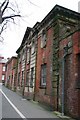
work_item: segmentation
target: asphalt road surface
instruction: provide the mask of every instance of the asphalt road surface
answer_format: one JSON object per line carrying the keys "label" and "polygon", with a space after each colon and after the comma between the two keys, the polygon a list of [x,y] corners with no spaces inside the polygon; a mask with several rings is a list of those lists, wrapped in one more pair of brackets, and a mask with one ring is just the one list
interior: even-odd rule
{"label": "asphalt road surface", "polygon": [[[38,105],[38,103],[30,101],[25,100],[27,99],[22,99],[22,97],[16,93],[10,90],[5,87],[0,85],[0,118],[3,118],[2,120],[4,120],[4,118],[6,118],[8,118],[5,120],[10,120],[12,119],[10,118],[15,118],[14,120],[18,119],[16,118],[23,119],[28,119],[29,117],[29,120],[32,118],[47,118],[47,120],[51,119],[53,120],[57,120],[55,119],[59,120],[59,118],[55,115],[54,115],[52,111],[49,111]],[[9,117],[10,119],[8,119]]]}

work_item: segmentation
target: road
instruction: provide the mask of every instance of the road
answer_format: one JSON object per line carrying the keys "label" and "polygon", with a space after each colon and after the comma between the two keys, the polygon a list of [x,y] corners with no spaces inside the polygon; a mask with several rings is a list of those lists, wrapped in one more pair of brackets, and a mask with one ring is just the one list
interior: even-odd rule
{"label": "road", "polygon": [[[30,118],[48,118],[48,120],[52,118],[53,119],[54,117],[54,119],[58,117],[52,113],[54,112],[48,111],[46,110],[37,103],[35,101],[35,103],[31,101],[27,101],[26,99],[22,99],[22,97],[15,92],[12,91],[3,86],[0,85],[0,118],[20,118],[24,119],[23,118],[27,119],[29,118],[29,120],[30,120]],[[59,120],[58,118],[57,120]]]}

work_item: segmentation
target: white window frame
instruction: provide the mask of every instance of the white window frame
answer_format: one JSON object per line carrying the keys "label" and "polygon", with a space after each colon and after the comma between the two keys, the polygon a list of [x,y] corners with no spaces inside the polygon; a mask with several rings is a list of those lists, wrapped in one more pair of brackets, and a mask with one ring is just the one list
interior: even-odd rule
{"label": "white window frame", "polygon": [[46,45],[46,40],[47,40],[45,31],[43,30],[41,38],[41,48],[44,48]]}
{"label": "white window frame", "polygon": [[25,53],[23,53],[22,57],[22,61],[24,61],[25,57]]}
{"label": "white window frame", "polygon": [[3,66],[3,71],[5,71],[5,66]]}
{"label": "white window frame", "polygon": [[35,43],[33,43],[31,49],[31,54],[34,54],[35,52]]}
{"label": "white window frame", "polygon": [[27,63],[29,63],[30,59],[30,49],[28,49],[27,52]]}
{"label": "white window frame", "polygon": [[2,75],[2,81],[6,80],[5,79],[5,75]]}

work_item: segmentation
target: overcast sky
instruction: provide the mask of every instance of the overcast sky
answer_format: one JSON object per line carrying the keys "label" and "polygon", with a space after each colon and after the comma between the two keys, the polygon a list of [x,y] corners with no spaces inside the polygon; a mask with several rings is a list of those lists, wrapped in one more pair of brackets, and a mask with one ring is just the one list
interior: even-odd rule
{"label": "overcast sky", "polygon": [[[78,12],[78,4],[79,0],[29,0],[32,1],[32,3],[36,4],[34,5],[29,3],[31,2],[28,2],[28,0],[14,0],[16,1],[17,1],[19,9],[20,10],[22,15],[24,16],[21,20],[17,20],[17,25],[9,24],[8,28],[9,27],[6,31],[5,31],[3,35],[4,37],[4,42],[2,43],[0,43],[0,55],[4,56],[6,58],[16,55],[16,51],[19,47],[22,41],[25,31],[27,27],[33,27],[36,22],[39,21],[39,22],[50,12],[53,7],[57,4],[70,9]],[[13,1],[15,1],[13,0],[11,0]]]}

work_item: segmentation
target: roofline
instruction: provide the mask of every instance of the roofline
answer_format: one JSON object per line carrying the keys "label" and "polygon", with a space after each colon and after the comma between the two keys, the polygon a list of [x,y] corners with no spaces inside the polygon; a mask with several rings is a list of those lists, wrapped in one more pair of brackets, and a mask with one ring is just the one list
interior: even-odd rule
{"label": "roofline", "polygon": [[6,62],[0,62],[0,64],[6,64]]}
{"label": "roofline", "polygon": [[51,16],[55,17],[57,15],[55,14],[60,14],[66,16],[68,16],[68,18],[70,14],[70,18],[76,17],[74,18],[76,19],[80,19],[80,13],[72,10],[64,7],[56,4],[53,8],[46,16],[43,20],[42,20],[40,25],[42,26]]}
{"label": "roofline", "polygon": [[12,60],[13,59],[15,58],[16,59],[18,58],[16,56],[12,56],[6,63],[6,65],[10,63]]}
{"label": "roofline", "polygon": [[23,45],[23,44],[28,36],[28,32],[30,32],[32,28],[31,27],[27,27],[27,28],[23,37],[23,39],[20,46],[17,50],[16,52],[18,55],[18,53],[21,49]]}
{"label": "roofline", "polygon": [[28,27],[27,28],[24,35],[22,42],[20,46],[17,50],[16,53],[18,54],[21,49],[23,46],[23,44],[28,36],[28,31],[29,33],[32,29],[32,32],[34,28],[35,30],[37,27],[40,23],[41,22],[36,22],[36,23],[32,28]]}
{"label": "roofline", "polygon": [[74,18],[80,20],[80,13],[78,12],[76,12],[67,8],[64,7],[56,4],[53,8],[46,16],[41,22],[36,22],[36,24],[32,27],[34,28],[27,27],[26,31],[23,38],[22,42],[20,46],[17,50],[16,53],[18,54],[22,48],[23,47],[23,43],[24,43],[26,39],[26,35],[28,38],[27,34],[28,30],[33,29],[35,28],[38,23],[39,26],[37,27],[42,28],[43,25],[49,21],[49,18],[51,21],[54,17],[55,18],[56,15],[59,14],[65,16],[69,18],[70,16],[70,18]]}

